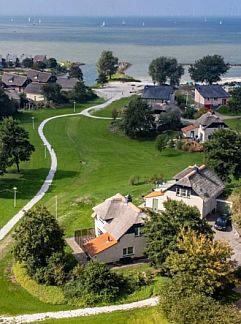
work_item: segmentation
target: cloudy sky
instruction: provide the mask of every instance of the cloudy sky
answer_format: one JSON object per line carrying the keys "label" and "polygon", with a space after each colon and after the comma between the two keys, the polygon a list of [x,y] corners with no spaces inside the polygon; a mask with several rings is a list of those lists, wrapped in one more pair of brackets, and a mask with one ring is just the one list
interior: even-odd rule
{"label": "cloudy sky", "polygon": [[157,16],[184,15],[188,16],[193,15],[197,16],[200,15],[213,15],[217,16],[226,15],[230,16],[235,15],[241,15],[241,0],[229,0],[225,1],[221,0],[204,0],[200,1],[192,0],[9,0],[0,0],[0,15],[38,15],[83,16]]}

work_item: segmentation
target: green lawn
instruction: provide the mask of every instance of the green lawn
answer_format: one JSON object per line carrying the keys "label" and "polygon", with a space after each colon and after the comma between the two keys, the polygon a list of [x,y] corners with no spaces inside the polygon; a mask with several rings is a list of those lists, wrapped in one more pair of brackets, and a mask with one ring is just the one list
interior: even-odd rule
{"label": "green lawn", "polygon": [[241,132],[241,119],[239,118],[240,119],[235,119],[225,120],[225,122],[230,128],[235,130]]}
{"label": "green lawn", "polygon": [[230,111],[228,106],[221,106],[218,110],[219,113],[224,115],[231,116],[236,116],[241,115],[241,113],[233,111]]}
{"label": "green lawn", "polygon": [[112,104],[105,108],[95,112],[94,115],[101,117],[112,117],[112,113],[113,109],[116,109],[118,112],[122,110],[121,109],[128,105],[132,98],[136,97],[135,94],[134,96],[126,98],[121,99],[112,103]]}
{"label": "green lawn", "polygon": [[[95,316],[82,317],[69,319],[47,320],[42,323],[47,324],[53,324],[57,323],[62,324],[104,324],[102,323],[109,324],[124,324],[122,323],[131,324],[166,324],[168,323],[163,317],[160,313],[157,307],[147,308],[136,310],[121,312],[116,312],[108,314],[103,314]],[[36,322],[36,324],[40,322]]]}

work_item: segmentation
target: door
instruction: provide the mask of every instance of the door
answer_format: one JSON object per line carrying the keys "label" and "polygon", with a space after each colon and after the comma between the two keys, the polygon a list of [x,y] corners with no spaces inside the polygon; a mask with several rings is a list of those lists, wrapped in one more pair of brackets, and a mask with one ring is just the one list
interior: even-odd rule
{"label": "door", "polygon": [[158,199],[153,199],[153,210],[156,211],[158,210]]}

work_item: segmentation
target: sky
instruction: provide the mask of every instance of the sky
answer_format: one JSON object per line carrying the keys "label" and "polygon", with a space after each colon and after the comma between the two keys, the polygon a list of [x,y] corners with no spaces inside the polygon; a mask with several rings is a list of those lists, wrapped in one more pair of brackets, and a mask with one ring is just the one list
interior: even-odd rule
{"label": "sky", "polygon": [[49,15],[58,16],[180,16],[232,16],[241,15],[241,0],[229,0],[225,1],[221,0],[204,0],[200,1],[194,0],[9,0],[0,0],[0,15],[30,15],[45,16]]}

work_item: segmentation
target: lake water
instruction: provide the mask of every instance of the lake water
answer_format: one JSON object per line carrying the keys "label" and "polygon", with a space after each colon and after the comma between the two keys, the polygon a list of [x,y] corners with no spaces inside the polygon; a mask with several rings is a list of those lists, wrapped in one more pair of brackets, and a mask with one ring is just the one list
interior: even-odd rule
{"label": "lake water", "polygon": [[[132,66],[127,72],[137,78],[148,79],[148,66],[151,60],[159,56],[174,56],[182,63],[190,63],[207,54],[221,54],[229,63],[241,63],[241,18],[129,18],[117,18],[99,17],[93,18],[73,17],[31,17],[30,23],[28,17],[0,17],[0,54],[4,55],[8,53],[20,55],[24,53],[27,55],[44,54],[55,57],[60,60],[71,60],[87,63],[83,70],[87,84],[92,84],[96,78],[95,64],[103,49],[112,50],[120,60],[131,62]],[[225,77],[241,77],[241,68],[232,68]],[[188,80],[187,73],[183,79]],[[100,26],[105,22],[105,27]]]}

